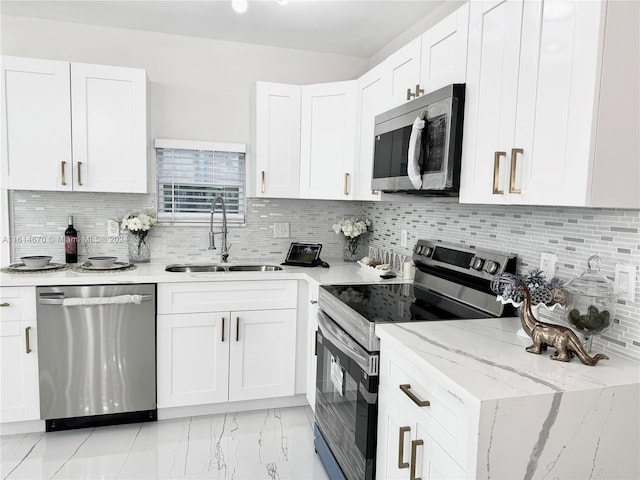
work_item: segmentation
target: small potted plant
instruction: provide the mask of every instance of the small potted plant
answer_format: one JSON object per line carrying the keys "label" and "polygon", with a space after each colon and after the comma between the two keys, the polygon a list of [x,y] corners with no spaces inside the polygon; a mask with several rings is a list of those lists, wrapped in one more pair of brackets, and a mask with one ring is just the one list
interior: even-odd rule
{"label": "small potted plant", "polygon": [[344,236],[345,242],[343,254],[344,261],[354,262],[360,259],[361,255],[359,249],[361,236],[366,233],[371,225],[371,221],[367,219],[361,219],[354,217],[340,220],[332,227],[336,234],[342,233]]}
{"label": "small potted plant", "polygon": [[146,238],[152,226],[157,223],[157,219],[152,211],[148,210],[142,213],[136,212],[128,212],[120,221],[120,229],[128,232],[128,241],[129,263],[146,263],[150,262],[150,250]]}

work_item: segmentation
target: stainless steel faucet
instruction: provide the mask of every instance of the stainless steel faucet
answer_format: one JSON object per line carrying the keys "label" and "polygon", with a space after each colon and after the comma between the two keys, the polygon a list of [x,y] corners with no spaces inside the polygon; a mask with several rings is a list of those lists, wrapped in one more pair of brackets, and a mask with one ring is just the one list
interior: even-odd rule
{"label": "stainless steel faucet", "polygon": [[[221,257],[222,262],[227,262],[228,260],[230,245],[227,244],[227,238],[228,230],[227,226],[226,209],[225,203],[223,197],[218,194],[213,200],[211,204],[210,217],[209,246],[209,250],[216,250],[215,241],[215,235],[222,234],[223,238],[223,243]],[[213,219],[215,207],[219,200],[222,206],[223,223],[221,232],[213,232]]]}

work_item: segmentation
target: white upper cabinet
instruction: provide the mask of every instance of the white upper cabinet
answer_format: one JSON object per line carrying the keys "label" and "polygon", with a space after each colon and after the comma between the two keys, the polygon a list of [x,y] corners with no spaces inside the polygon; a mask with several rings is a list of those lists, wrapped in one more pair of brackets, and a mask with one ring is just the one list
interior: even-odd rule
{"label": "white upper cabinet", "polygon": [[526,2],[508,0],[500,2],[471,2],[464,142],[460,201],[468,203],[488,203],[640,208],[640,194],[636,184],[640,176],[638,131],[640,127],[638,110],[627,106],[638,103],[638,71],[640,67],[638,33],[640,16],[637,2],[618,2],[546,1]]}
{"label": "white upper cabinet", "polygon": [[394,107],[423,94],[433,91],[452,83],[464,83],[466,74],[468,21],[469,15],[469,5],[465,4],[432,27],[422,35],[392,54],[380,64],[389,77],[391,92],[391,100],[388,108]]}
{"label": "white upper cabinet", "polygon": [[68,62],[30,59],[2,56],[2,94],[1,98],[2,118],[2,188],[11,189],[56,190],[72,190],[71,118],[70,101],[70,70]]}
{"label": "white upper cabinet", "polygon": [[301,87],[297,85],[280,84],[257,81],[253,95],[252,146],[249,173],[249,196],[280,198],[298,198],[300,186],[300,141]]}
{"label": "white upper cabinet", "polygon": [[147,193],[147,164],[146,71],[139,69],[71,63],[72,136],[74,172],[74,191],[141,193]]}
{"label": "white upper cabinet", "polygon": [[146,74],[145,70],[13,57],[2,57],[2,116],[3,120],[2,139],[2,188],[21,190],[53,190],[136,193],[146,193],[148,189]]}
{"label": "white upper cabinet", "polygon": [[397,106],[415,97],[415,89],[419,86],[420,76],[421,38],[418,37],[389,56],[380,64],[385,71],[389,78],[390,84],[390,103],[389,108]]}
{"label": "white upper cabinet", "polygon": [[356,114],[356,81],[347,81],[303,86],[302,92],[301,143],[300,192],[301,198],[334,199],[353,199],[353,173],[354,161]]}
{"label": "white upper cabinet", "polygon": [[389,96],[390,88],[390,76],[385,74],[384,68],[379,65],[366,73],[357,81],[357,100],[358,124],[356,145],[353,190],[353,200],[370,200],[375,201],[380,200],[380,192],[372,190],[371,185],[373,166],[375,116],[389,109],[391,101]]}
{"label": "white upper cabinet", "polygon": [[427,92],[436,90],[453,83],[464,83],[466,78],[467,49],[469,10],[469,3],[462,6],[428,30],[421,38],[420,87]]}

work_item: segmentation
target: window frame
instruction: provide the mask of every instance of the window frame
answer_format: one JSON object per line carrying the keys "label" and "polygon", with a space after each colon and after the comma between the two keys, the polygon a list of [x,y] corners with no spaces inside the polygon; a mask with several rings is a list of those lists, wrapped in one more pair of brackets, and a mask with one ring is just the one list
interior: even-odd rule
{"label": "window frame", "polygon": [[[243,213],[231,214],[227,213],[227,223],[231,226],[246,226],[247,205],[248,165],[246,144],[226,142],[220,142],[156,138],[154,142],[155,170],[155,182],[156,190],[155,194],[156,214],[159,221],[165,225],[188,225],[199,226],[208,225],[210,221],[210,213],[174,212],[160,212],[159,195],[161,190],[158,172],[158,160],[157,149],[192,150],[196,151],[225,152],[240,153],[244,154]],[[214,223],[219,225],[222,221],[222,216],[217,211],[214,217]]]}

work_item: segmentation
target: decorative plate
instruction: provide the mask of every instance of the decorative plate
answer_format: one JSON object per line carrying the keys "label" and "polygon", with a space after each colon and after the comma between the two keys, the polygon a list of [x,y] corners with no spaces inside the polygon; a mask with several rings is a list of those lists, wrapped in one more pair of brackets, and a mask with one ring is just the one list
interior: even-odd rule
{"label": "decorative plate", "polygon": [[68,265],[64,264],[54,263],[53,262],[46,265],[42,267],[27,267],[24,263],[20,262],[21,263],[16,263],[12,264],[7,267],[9,271],[22,272],[34,272],[47,271],[59,269]]}
{"label": "decorative plate", "polygon": [[116,271],[125,269],[133,266],[133,264],[126,262],[114,262],[114,264],[107,268],[103,267],[98,267],[91,264],[88,260],[87,262],[77,266],[79,270],[100,271]]}

